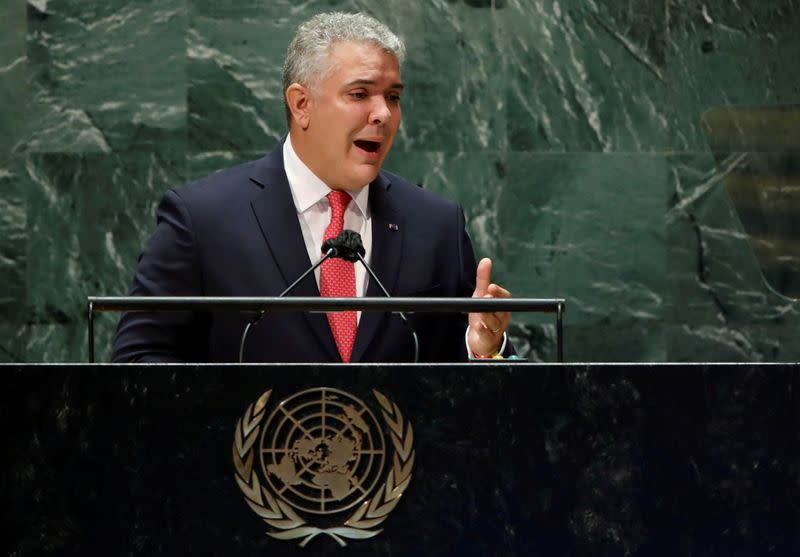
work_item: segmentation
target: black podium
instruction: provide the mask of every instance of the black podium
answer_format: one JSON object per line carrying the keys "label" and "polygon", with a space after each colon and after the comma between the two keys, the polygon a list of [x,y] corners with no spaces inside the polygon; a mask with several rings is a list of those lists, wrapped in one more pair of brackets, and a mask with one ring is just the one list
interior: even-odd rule
{"label": "black podium", "polygon": [[[6,555],[520,555],[793,555],[800,550],[799,529],[798,365],[553,365],[480,363],[449,365],[2,365],[4,542]],[[319,498],[337,515],[295,510],[319,505]],[[255,473],[260,474],[258,496],[253,493]],[[371,508],[355,516],[366,500]]]}

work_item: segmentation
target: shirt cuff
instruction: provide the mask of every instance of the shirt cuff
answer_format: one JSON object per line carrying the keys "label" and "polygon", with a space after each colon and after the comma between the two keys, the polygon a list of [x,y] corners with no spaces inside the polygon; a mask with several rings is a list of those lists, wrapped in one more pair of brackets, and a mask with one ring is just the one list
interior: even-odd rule
{"label": "shirt cuff", "polygon": [[[470,327],[468,326],[465,333],[465,345],[469,360],[481,360],[487,358],[479,358],[474,355],[471,350],[469,346],[468,340],[468,336],[470,331]],[[500,347],[497,354],[503,354],[506,348],[507,340],[506,332],[504,332],[502,342]]]}

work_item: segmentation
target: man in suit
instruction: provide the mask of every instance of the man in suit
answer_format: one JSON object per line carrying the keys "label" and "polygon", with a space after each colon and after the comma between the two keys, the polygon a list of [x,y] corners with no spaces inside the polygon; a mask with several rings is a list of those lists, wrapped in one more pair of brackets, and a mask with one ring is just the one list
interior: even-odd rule
{"label": "man in suit", "polygon": [[[284,91],[289,133],[284,142],[264,158],[232,168],[166,193],[158,209],[157,227],[141,255],[131,295],[154,296],[277,296],[320,257],[322,241],[348,228],[362,234],[367,260],[392,295],[509,297],[508,291],[491,282],[491,260],[485,259],[476,266],[461,207],[381,169],[400,123],[401,64],[405,51],[403,43],[384,25],[364,14],[321,13],[300,26],[288,49],[284,70]],[[287,313],[267,315],[253,328],[244,351],[244,361],[295,362],[383,362],[412,360],[413,348],[410,332],[397,316],[372,312],[340,312],[331,314]],[[249,317],[230,312],[208,313],[128,313],[121,318],[113,349],[113,361],[237,361],[241,335]],[[498,356],[511,349],[504,336],[511,315],[501,312],[468,315],[421,313],[408,317],[420,338],[420,361],[457,361]],[[301,282],[292,294],[299,296],[382,296],[378,287],[360,265],[333,258]]]}

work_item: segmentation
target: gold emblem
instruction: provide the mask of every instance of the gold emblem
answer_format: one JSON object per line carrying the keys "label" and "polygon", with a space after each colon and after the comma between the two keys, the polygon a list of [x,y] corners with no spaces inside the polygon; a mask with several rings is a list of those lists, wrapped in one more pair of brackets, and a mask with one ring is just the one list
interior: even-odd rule
{"label": "gold emblem", "polygon": [[412,427],[403,417],[398,407],[378,391],[373,390],[385,429],[367,404],[345,391],[322,387],[299,392],[280,402],[267,418],[267,406],[272,390],[265,391],[247,410],[236,426],[233,454],[236,480],[252,510],[274,529],[267,535],[282,540],[301,539],[301,547],[320,534],[328,535],[342,546],[346,545],[345,539],[364,539],[373,537],[383,531],[376,528],[383,523],[397,504],[410,482],[414,459]]}

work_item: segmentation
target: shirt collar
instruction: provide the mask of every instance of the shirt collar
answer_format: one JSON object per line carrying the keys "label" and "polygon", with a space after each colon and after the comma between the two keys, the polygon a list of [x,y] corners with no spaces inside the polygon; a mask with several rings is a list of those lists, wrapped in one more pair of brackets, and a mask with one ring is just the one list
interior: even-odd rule
{"label": "shirt collar", "polygon": [[[303,213],[318,203],[333,190],[316,176],[300,158],[295,151],[291,142],[291,134],[289,134],[284,142],[283,151],[284,166],[294,203],[298,213]],[[362,215],[368,218],[369,183],[356,192],[348,191]]]}

